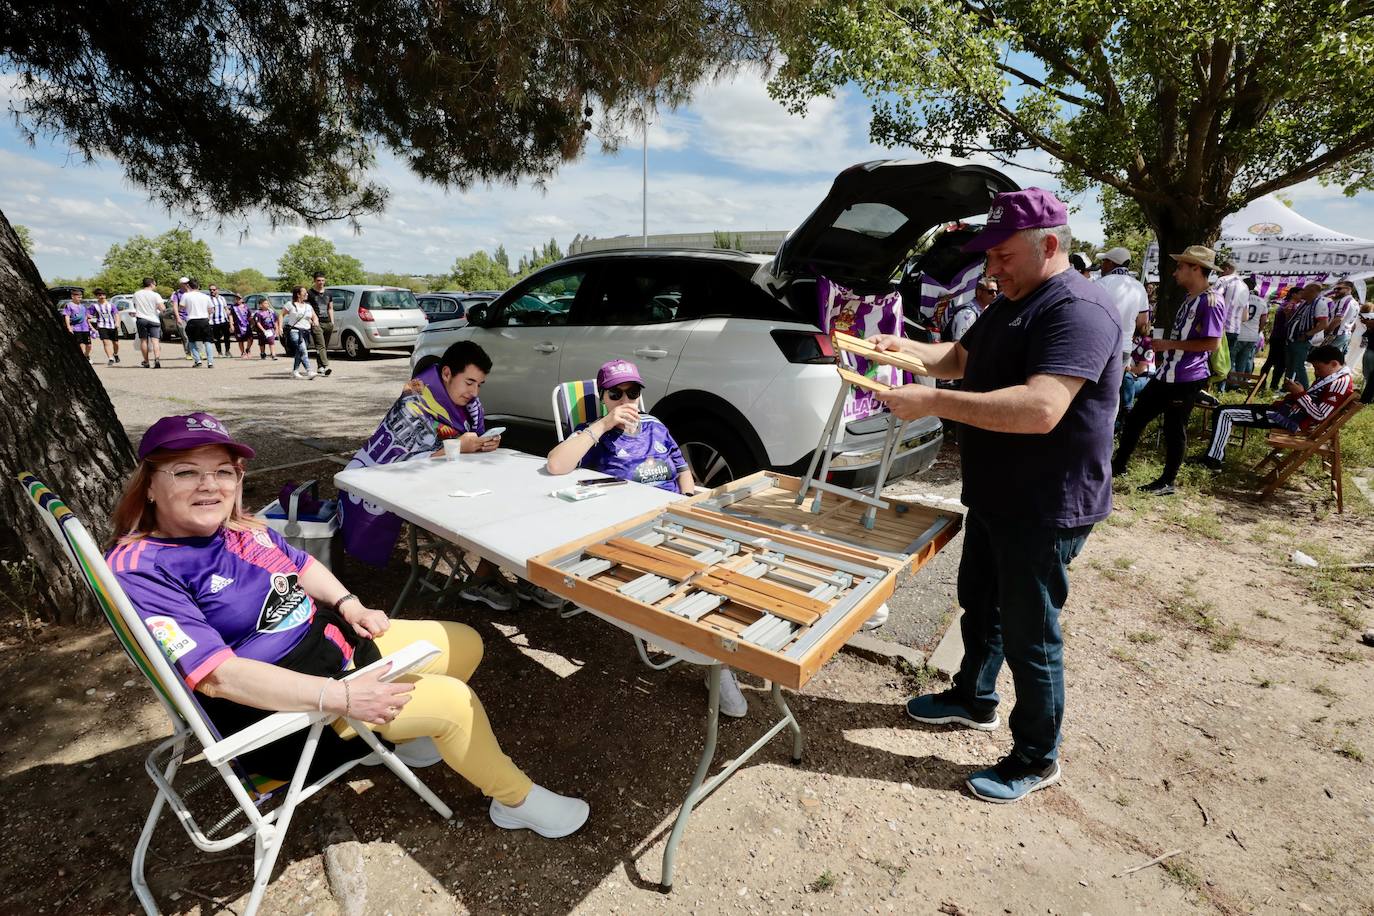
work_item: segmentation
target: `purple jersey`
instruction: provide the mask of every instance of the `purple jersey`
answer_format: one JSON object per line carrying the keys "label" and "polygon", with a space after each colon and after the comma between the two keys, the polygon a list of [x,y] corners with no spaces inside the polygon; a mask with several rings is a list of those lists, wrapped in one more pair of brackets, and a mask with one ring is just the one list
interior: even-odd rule
{"label": "purple jersey", "polygon": [[[1216,289],[1209,289],[1186,300],[1178,309],[1168,340],[1194,340],[1223,337],[1227,310]],[[1163,350],[1160,359],[1160,366],[1156,377],[1165,382],[1190,382],[1208,379],[1210,375],[1210,353],[1202,351]]]}
{"label": "purple jersey", "polygon": [[[222,528],[212,537],[156,539],[147,537],[122,543],[105,556],[116,578],[164,654],[192,690],[227,657],[236,656],[272,663],[282,660],[309,631],[316,607],[299,583],[298,575],[314,561],[307,553],[289,545],[272,529],[232,530]],[[341,633],[326,633],[349,658],[352,651]]]}
{"label": "purple jersey", "polygon": [[263,337],[270,340],[275,338],[275,330],[278,319],[274,313],[266,309],[261,309],[253,312],[252,317],[256,331]]}
{"label": "purple jersey", "polygon": [[81,304],[69,303],[62,310],[62,314],[66,316],[70,324],[70,328],[73,333],[89,333],[90,329],[88,321],[88,306]]}
{"label": "purple jersey", "polygon": [[[661,421],[648,414],[640,414],[640,431],[634,436],[627,435],[618,426],[596,441],[580,462],[581,467],[596,470],[614,477],[656,486],[674,493],[680,492],[676,477],[687,465],[676,442]],[[578,429],[586,429],[589,424],[581,424]]]}
{"label": "purple jersey", "polygon": [[108,299],[103,303],[97,302],[89,306],[88,313],[95,321],[96,327],[109,330],[117,328],[118,318],[118,310],[115,304]]}

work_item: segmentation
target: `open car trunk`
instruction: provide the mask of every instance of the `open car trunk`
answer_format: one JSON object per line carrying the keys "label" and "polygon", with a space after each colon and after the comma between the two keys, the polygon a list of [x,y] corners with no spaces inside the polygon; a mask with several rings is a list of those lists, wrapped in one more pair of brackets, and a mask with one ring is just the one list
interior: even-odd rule
{"label": "open car trunk", "polygon": [[1015,182],[999,171],[983,166],[944,161],[877,160],[852,166],[839,174],[821,205],[789,235],[766,270],[769,276],[761,279],[779,291],[801,277],[825,276],[863,294],[887,288],[917,242],[933,227],[985,214],[995,194],[1019,189]]}

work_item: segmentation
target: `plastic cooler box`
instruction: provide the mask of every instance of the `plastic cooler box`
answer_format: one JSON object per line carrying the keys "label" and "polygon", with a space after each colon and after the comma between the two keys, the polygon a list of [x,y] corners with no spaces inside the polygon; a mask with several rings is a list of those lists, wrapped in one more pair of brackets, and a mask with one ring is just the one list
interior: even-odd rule
{"label": "plastic cooler box", "polygon": [[298,486],[290,493],[288,506],[283,507],[280,497],[256,513],[256,517],[283,536],[288,543],[307,552],[332,570],[332,548],[334,537],[340,527],[337,502],[332,499],[321,503],[315,498],[320,507],[315,513],[302,513],[298,506],[302,497],[316,495],[318,488],[317,481],[309,481]]}

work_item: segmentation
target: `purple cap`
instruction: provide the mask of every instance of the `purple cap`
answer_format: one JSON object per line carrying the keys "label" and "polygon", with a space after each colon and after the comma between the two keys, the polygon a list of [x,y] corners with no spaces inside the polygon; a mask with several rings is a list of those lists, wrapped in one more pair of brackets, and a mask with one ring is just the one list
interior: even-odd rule
{"label": "purple cap", "polygon": [[976,236],[963,246],[963,250],[969,252],[985,251],[1000,244],[1017,232],[1027,229],[1046,228],[1068,225],[1067,207],[1051,193],[1040,188],[1029,188],[1024,190],[997,194],[989,209],[984,229]]}
{"label": "purple cap", "polygon": [[642,386],[644,384],[636,366],[631,362],[624,360],[614,360],[604,364],[597,373],[597,385],[599,391],[605,391],[627,382],[635,382]]}
{"label": "purple cap", "polygon": [[225,424],[208,413],[198,412],[187,415],[168,416],[156,421],[145,433],[140,442],[137,454],[141,461],[157,450],[187,450],[205,446],[217,445],[226,447],[234,454],[250,459],[256,455],[254,449],[231,438]]}

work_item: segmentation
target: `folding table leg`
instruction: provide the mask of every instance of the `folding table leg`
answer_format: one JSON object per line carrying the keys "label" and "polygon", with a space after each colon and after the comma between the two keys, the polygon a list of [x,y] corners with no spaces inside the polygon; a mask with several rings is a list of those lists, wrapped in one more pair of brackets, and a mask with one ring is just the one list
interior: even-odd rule
{"label": "folding table leg", "polygon": [[[811,480],[819,480],[823,482],[828,473],[832,451],[842,416],[843,406],[849,392],[849,386],[842,383],[816,452],[813,457],[806,476],[795,500],[795,504],[800,506],[806,497]],[[812,512],[819,513],[821,504],[822,492],[818,490],[813,497]]]}
{"label": "folding table leg", "polygon": [[[894,414],[889,414],[888,428],[885,435],[879,466],[873,489],[873,497],[880,499],[900,437],[900,432],[904,424]],[[862,523],[865,529],[872,530],[876,521],[876,507],[870,506],[862,516]]]}
{"label": "folding table leg", "polygon": [[389,615],[394,618],[399,616],[399,612],[409,594],[419,577],[421,568],[419,560],[418,535],[416,526],[412,524],[408,526],[408,545],[410,569],[409,575]]}

